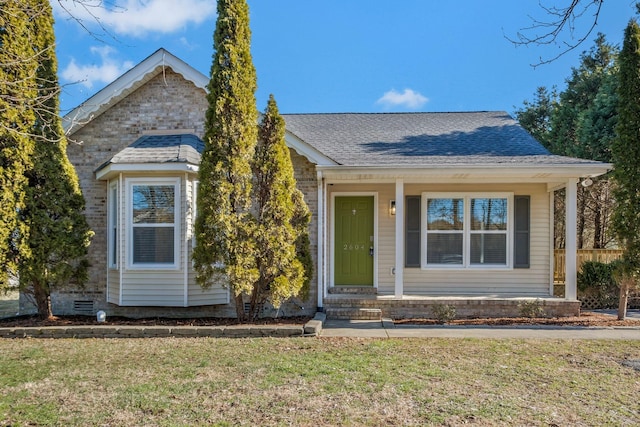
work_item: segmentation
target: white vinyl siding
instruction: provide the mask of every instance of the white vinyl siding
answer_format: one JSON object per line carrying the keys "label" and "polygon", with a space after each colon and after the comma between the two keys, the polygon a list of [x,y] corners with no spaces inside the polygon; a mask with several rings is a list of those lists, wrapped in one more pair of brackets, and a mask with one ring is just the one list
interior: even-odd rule
{"label": "white vinyl siding", "polygon": [[[502,268],[458,268],[454,269],[440,268],[423,269],[419,268],[404,268],[404,295],[520,295],[524,296],[537,295],[549,295],[550,259],[549,195],[545,184],[506,183],[502,184],[429,184],[405,183],[404,196],[420,196],[424,193],[457,193],[486,195],[507,193],[530,196],[530,267],[525,269]],[[386,183],[384,184],[335,184],[327,187],[327,200],[331,201],[331,193],[350,192],[367,192],[376,191],[378,195],[378,226],[377,265],[378,295],[394,295],[394,276],[391,271],[395,267],[395,217],[389,214],[389,201],[395,199],[395,185]],[[330,251],[333,243],[328,240],[326,248]],[[333,225],[329,220],[328,226],[330,231]],[[513,238],[509,237],[508,241],[511,246]],[[328,213],[334,207],[328,205]]]}
{"label": "white vinyl siding", "polygon": [[[120,208],[125,214],[125,223],[126,233],[121,231],[120,236],[125,239],[122,246],[124,254],[119,255],[120,260],[127,259],[122,274],[122,284],[119,288],[117,271],[112,271],[109,277],[109,302],[123,306],[152,306],[175,307],[210,305],[230,303],[228,292],[221,282],[203,290],[196,282],[191,260],[193,229],[195,215],[194,182],[186,175],[183,181],[180,177],[147,178],[143,177],[130,177],[125,179],[126,192]],[[162,264],[149,264],[137,265],[132,262],[133,234],[133,185],[150,185],[173,186],[175,193],[174,225],[175,229],[174,257],[172,269]]]}
{"label": "white vinyl siding", "polygon": [[[404,272],[404,293],[408,295],[519,295],[524,296],[549,295],[550,260],[549,195],[544,184],[486,184],[465,186],[457,184],[445,185],[431,185],[409,184],[405,187],[405,195],[416,195],[425,192],[467,192],[471,193],[510,192],[517,194],[531,196],[530,228],[531,232],[530,247],[530,268],[524,269],[491,268],[451,269],[428,269],[406,268]],[[393,289],[389,288],[386,293],[393,294]]]}

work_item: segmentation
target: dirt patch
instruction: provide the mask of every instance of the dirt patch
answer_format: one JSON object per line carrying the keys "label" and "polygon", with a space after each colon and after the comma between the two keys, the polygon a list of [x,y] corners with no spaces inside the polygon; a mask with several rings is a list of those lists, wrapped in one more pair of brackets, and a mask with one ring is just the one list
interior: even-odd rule
{"label": "dirt patch", "polygon": [[[640,326],[640,319],[633,319],[617,320],[616,316],[593,312],[582,312],[580,316],[551,318],[530,318],[526,317],[508,318],[457,319],[447,322],[448,325],[476,325],[497,326],[520,325],[542,325],[565,326],[602,327],[625,326],[625,327]],[[436,325],[440,323],[433,319],[400,319],[393,322],[397,324]]]}
{"label": "dirt patch", "polygon": [[[143,326],[227,326],[240,324],[236,319],[228,318],[186,318],[182,319],[170,318],[147,318],[137,319],[122,317],[107,317],[106,321],[99,323],[95,316],[60,316],[45,320],[41,320],[36,316],[19,316],[0,320],[0,327],[31,327],[54,326],[80,326],[95,325],[116,326],[120,325]],[[301,317],[262,318],[249,323],[253,325],[304,325],[311,317]]]}

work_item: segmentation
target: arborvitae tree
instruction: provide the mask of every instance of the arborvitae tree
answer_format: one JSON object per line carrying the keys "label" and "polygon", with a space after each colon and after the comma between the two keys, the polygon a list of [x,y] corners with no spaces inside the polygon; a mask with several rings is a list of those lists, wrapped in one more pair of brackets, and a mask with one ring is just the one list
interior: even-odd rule
{"label": "arborvitae tree", "polygon": [[24,208],[25,187],[27,182],[24,172],[29,167],[33,145],[31,131],[35,118],[34,109],[30,108],[37,97],[37,88],[35,76],[38,63],[33,48],[33,35],[30,19],[37,12],[31,4],[13,0],[0,0],[0,290],[6,290],[15,279],[17,272],[14,255],[17,251],[24,256],[28,254],[22,238],[28,234],[24,224],[18,222],[17,213]]}
{"label": "arborvitae tree", "polygon": [[620,66],[618,92],[619,97],[618,112],[617,135],[612,146],[614,169],[613,174],[616,185],[614,195],[617,203],[613,219],[613,228],[619,244],[624,251],[620,274],[620,283],[621,287],[618,317],[622,320],[626,314],[627,299],[629,288],[637,285],[640,269],[640,131],[640,27],[635,19],[631,19],[626,29],[623,46],[619,59]]}
{"label": "arborvitae tree", "polygon": [[28,182],[24,207],[19,212],[19,221],[27,225],[28,233],[24,241],[29,249],[28,256],[16,254],[21,291],[32,296],[36,304],[39,316],[46,318],[52,316],[50,297],[52,291],[70,284],[81,285],[86,281],[88,263],[86,259],[87,249],[92,235],[83,212],[85,203],[79,185],[76,173],[66,154],[67,142],[63,131],[59,114],[58,85],[52,10],[48,0],[29,0],[39,13],[31,17],[32,29],[32,46],[39,54],[36,76],[38,89],[37,98],[41,106],[31,129],[32,138],[35,142],[31,166],[24,172]]}
{"label": "arborvitae tree", "polygon": [[305,267],[299,257],[297,244],[301,245],[300,252],[304,252],[301,240],[307,229],[309,220],[309,212],[300,192],[297,188],[289,150],[285,142],[285,123],[279,113],[275,99],[272,94],[258,131],[258,142],[253,163],[255,212],[257,226],[255,232],[256,254],[257,266],[260,274],[252,292],[250,316],[256,317],[261,304],[268,300],[277,308],[286,299],[298,295],[305,283],[309,281]]}
{"label": "arborvitae tree", "polygon": [[202,287],[210,286],[215,279],[224,276],[235,297],[236,313],[239,320],[245,319],[243,294],[250,294],[259,276],[255,258],[255,246],[253,238],[255,223],[251,210],[251,198],[252,176],[251,164],[257,139],[257,113],[255,96],[256,84],[256,74],[250,51],[249,9],[245,0],[219,0],[217,6],[218,15],[214,37],[214,53],[208,92],[209,107],[206,113],[204,150],[199,171],[198,212],[195,228],[196,244],[193,255],[194,267],[197,272],[197,281]]}

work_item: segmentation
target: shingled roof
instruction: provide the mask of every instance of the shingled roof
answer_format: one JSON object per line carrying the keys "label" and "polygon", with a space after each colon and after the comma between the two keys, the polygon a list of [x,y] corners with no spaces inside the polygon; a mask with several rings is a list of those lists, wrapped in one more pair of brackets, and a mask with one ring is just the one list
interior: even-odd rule
{"label": "shingled roof", "polygon": [[186,163],[195,165],[199,165],[201,158],[201,154],[204,148],[204,143],[197,136],[190,134],[179,134],[177,135],[146,135],[141,137],[111,158],[108,162],[98,168],[98,171],[110,164],[132,164],[155,163]]}
{"label": "shingled roof", "polygon": [[403,166],[471,164],[475,165],[516,164],[588,164],[596,162],[553,155],[531,136],[508,113],[497,112],[414,113],[365,113],[343,114],[283,114],[288,131],[343,166]]}

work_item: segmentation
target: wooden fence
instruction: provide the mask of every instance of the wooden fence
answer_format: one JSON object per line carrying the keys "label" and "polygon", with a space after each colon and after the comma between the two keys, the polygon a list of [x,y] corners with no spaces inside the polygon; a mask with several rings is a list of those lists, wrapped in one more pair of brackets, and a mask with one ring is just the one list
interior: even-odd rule
{"label": "wooden fence", "polygon": [[[610,249],[579,249],[577,252],[577,267],[579,271],[584,261],[596,261],[606,263],[613,261],[621,257],[622,254],[622,250]],[[560,284],[565,282],[565,249],[554,249],[554,283]]]}

